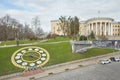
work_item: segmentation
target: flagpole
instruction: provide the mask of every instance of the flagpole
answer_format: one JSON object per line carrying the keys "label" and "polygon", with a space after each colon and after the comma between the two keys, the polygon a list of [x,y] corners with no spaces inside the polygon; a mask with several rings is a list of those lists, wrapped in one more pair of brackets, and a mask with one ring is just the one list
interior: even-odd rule
{"label": "flagpole", "polygon": [[98,12],[98,17],[100,17],[100,9]]}

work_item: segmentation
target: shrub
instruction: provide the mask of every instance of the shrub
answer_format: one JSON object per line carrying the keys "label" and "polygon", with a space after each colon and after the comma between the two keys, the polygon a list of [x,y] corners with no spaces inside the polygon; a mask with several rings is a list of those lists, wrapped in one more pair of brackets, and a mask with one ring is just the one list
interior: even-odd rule
{"label": "shrub", "polygon": [[54,74],[52,73],[54,72],[51,72],[47,74],[51,75]]}
{"label": "shrub", "polygon": [[65,71],[68,71],[70,69],[66,68]]}
{"label": "shrub", "polygon": [[87,40],[87,37],[83,35],[81,36],[80,36],[79,40]]}
{"label": "shrub", "polygon": [[104,35],[102,35],[97,37],[99,38],[97,39],[102,40],[108,40],[108,37]]}
{"label": "shrub", "polygon": [[94,40],[95,36],[95,35],[93,31],[92,31],[89,36],[89,38],[93,38]]}
{"label": "shrub", "polygon": [[83,67],[83,65],[78,65],[79,67]]}
{"label": "shrub", "polygon": [[31,77],[31,78],[28,79],[30,80],[35,80],[35,77]]}
{"label": "shrub", "polygon": [[47,39],[54,38],[54,40],[57,36],[57,34],[48,34],[47,37]]}

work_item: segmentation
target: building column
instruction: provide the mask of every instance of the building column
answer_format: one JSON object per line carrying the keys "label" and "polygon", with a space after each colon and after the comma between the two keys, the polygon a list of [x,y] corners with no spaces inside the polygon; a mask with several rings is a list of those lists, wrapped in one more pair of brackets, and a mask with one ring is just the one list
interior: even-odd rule
{"label": "building column", "polygon": [[98,26],[96,21],[96,36],[98,31],[97,30]]}
{"label": "building column", "polygon": [[89,24],[89,35],[90,33],[90,22]]}
{"label": "building column", "polygon": [[111,25],[111,36],[113,36],[113,27],[111,23],[110,27]]}
{"label": "building column", "polygon": [[104,32],[106,36],[106,21],[105,23],[105,27]]}
{"label": "building column", "polygon": [[100,35],[102,35],[102,22],[100,22]]}
{"label": "building column", "polygon": [[108,34],[110,37],[110,21],[108,24]]}
{"label": "building column", "polygon": [[108,30],[107,28],[108,34],[109,37],[109,22],[106,24],[108,24],[107,26]]}
{"label": "building column", "polygon": [[87,24],[87,35],[89,35],[89,24]]}
{"label": "building column", "polygon": [[92,32],[93,30],[93,22],[92,24]]}

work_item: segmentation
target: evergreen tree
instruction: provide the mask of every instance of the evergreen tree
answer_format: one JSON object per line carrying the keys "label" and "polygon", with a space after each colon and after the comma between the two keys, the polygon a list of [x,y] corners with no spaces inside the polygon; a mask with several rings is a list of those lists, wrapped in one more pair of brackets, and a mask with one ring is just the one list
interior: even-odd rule
{"label": "evergreen tree", "polygon": [[88,36],[91,38],[95,38],[95,35],[93,31],[92,31],[90,35]]}

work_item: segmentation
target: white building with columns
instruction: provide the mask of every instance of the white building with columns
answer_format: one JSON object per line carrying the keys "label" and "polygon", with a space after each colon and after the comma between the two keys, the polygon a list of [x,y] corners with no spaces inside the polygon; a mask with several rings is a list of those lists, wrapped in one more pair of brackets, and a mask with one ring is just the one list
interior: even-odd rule
{"label": "white building with columns", "polygon": [[115,22],[114,19],[110,18],[103,17],[99,17],[97,18],[92,18],[85,21],[81,21],[80,24],[79,31],[80,29],[79,34],[81,35],[85,35],[86,36],[91,35],[89,34],[93,31],[97,38],[97,36],[103,35],[107,36],[112,39],[114,37],[115,38],[116,36],[116,38],[120,36],[120,23],[119,22]]}
{"label": "white building with columns", "polygon": [[[85,21],[80,21],[79,32],[80,35],[85,35],[86,36],[90,35],[92,31],[93,31],[96,37],[99,36],[104,35],[108,37],[110,39],[117,39],[118,40],[119,39],[120,41],[120,22],[115,22],[114,19],[105,17],[99,17],[95,18],[91,18]],[[51,34],[64,35],[62,30],[59,24],[60,24],[60,20],[52,20],[51,23]]]}

